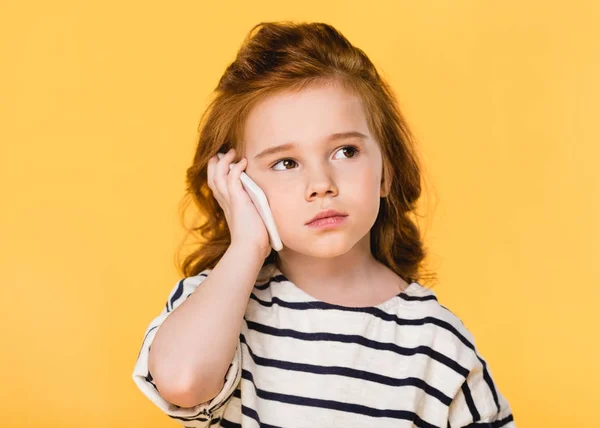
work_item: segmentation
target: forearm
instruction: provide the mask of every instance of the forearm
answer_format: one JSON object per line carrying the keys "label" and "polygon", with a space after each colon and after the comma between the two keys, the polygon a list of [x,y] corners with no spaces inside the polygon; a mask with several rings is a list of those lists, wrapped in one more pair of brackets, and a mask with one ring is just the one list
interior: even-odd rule
{"label": "forearm", "polygon": [[249,248],[238,246],[231,246],[200,286],[168,316],[160,327],[153,341],[149,358],[149,369],[161,394],[170,396],[175,404],[188,407],[210,399],[222,387],[225,374],[234,355],[249,297],[264,261],[256,252]]}

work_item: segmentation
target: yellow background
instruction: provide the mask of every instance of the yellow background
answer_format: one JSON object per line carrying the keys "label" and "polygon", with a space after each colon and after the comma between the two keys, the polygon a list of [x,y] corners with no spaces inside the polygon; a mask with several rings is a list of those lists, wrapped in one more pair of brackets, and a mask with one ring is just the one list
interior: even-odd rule
{"label": "yellow background", "polygon": [[440,276],[435,289],[442,303],[452,309],[475,335],[476,342],[503,394],[510,400],[518,427],[599,427],[597,415],[599,375],[598,359],[600,230],[598,120],[600,92],[600,7],[594,2],[503,1],[391,1],[387,2],[307,1],[294,5],[279,1],[167,2],[61,1],[22,1],[3,6],[0,19],[1,67],[0,92],[0,174],[2,208],[0,214],[1,347],[0,425],[8,427],[177,427],[135,388],[131,375],[147,323],[162,310],[166,296],[179,278],[172,259],[182,234],[177,212],[184,188],[184,173],[193,155],[198,121],[210,94],[250,27],[260,21],[287,19],[330,22],[367,53],[396,91],[402,108],[419,141],[431,187],[428,195],[434,202],[426,240],[431,252],[430,265]]}

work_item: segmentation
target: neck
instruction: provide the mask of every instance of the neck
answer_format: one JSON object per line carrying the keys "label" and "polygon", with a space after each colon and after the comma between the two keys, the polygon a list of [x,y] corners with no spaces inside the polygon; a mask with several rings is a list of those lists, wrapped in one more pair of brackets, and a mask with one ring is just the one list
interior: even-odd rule
{"label": "neck", "polygon": [[[280,261],[277,266],[284,275],[300,288],[310,294],[331,294],[359,292],[371,283],[374,278],[381,272],[384,266],[375,259],[370,250],[370,234],[366,234],[351,250],[344,254],[331,258],[315,257],[295,252],[282,250],[279,254]],[[323,283],[327,285],[324,291]]]}

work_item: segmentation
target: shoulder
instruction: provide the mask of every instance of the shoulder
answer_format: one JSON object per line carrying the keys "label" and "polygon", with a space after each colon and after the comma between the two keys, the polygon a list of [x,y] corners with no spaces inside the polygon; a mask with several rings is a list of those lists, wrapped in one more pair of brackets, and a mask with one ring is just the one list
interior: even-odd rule
{"label": "shoulder", "polygon": [[426,315],[435,317],[441,321],[447,326],[466,336],[472,341],[473,337],[463,321],[455,312],[446,306],[439,298],[436,292],[431,288],[424,286],[417,282],[413,282],[409,286],[402,294],[402,298],[407,302],[415,302],[415,306]]}
{"label": "shoulder", "polygon": [[436,293],[431,289],[417,283],[413,282],[402,295],[403,304],[398,312],[416,319],[426,328],[431,346],[456,361],[460,361],[468,368],[476,363],[476,350],[475,339],[472,333],[459,316],[440,301]]}
{"label": "shoulder", "polygon": [[436,300],[435,316],[444,324],[446,328],[450,330],[454,333],[454,337],[464,346],[474,351],[475,349],[475,340],[473,335],[464,322],[455,312],[443,304],[438,300]]}

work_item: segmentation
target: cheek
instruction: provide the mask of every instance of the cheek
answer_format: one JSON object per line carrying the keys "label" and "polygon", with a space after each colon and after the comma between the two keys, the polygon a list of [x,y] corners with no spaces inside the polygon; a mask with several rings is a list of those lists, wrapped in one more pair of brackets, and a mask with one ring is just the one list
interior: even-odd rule
{"label": "cheek", "polygon": [[354,175],[352,178],[350,188],[353,191],[348,192],[353,199],[361,200],[365,202],[374,198],[378,200],[380,189],[380,178],[373,172],[366,171],[363,173]]}
{"label": "cheek", "polygon": [[267,196],[270,208],[276,220],[283,221],[291,212],[298,211],[293,208],[298,205],[297,197],[291,192],[286,190],[284,186],[271,185]]}

